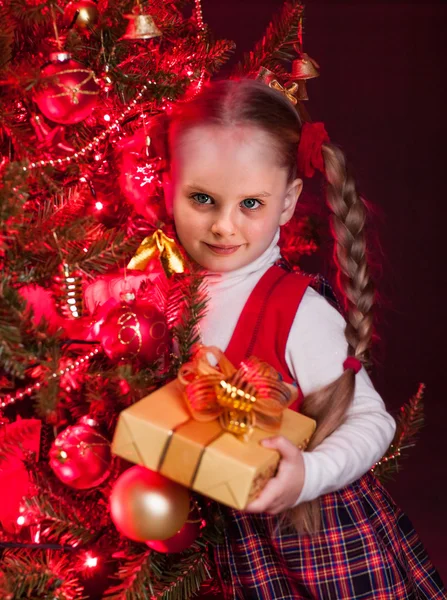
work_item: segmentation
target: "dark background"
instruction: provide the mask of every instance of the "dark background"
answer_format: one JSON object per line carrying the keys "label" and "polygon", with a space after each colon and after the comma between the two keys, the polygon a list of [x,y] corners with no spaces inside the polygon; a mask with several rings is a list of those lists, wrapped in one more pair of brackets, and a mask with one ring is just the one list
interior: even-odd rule
{"label": "dark background", "polygon": [[[382,298],[379,314],[382,342],[373,381],[393,413],[416,391],[420,381],[427,384],[425,399],[426,424],[416,446],[402,462],[402,470],[388,486],[397,502],[411,518],[441,575],[447,582],[447,519],[445,515],[446,440],[447,400],[445,392],[444,325],[445,299],[442,289],[445,277],[443,206],[445,202],[445,123],[444,116],[446,80],[445,50],[447,6],[441,3],[330,2],[310,0],[306,4],[304,27],[304,50],[319,63],[321,76],[308,83],[309,100],[307,107],[313,119],[324,121],[331,138],[343,148],[354,165],[361,191],[378,206],[379,215],[376,222],[382,245],[383,274],[379,287]],[[238,58],[261,38],[273,14],[281,8],[281,0],[203,0],[203,13],[215,36],[236,40]]]}

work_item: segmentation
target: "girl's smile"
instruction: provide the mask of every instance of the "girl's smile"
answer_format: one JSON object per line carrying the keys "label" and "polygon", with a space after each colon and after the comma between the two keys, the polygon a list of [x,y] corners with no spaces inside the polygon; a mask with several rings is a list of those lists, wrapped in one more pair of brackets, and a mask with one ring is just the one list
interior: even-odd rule
{"label": "girl's smile", "polygon": [[213,252],[219,255],[227,255],[235,253],[241,246],[241,245],[232,246],[228,245],[227,246],[223,245],[215,245],[209,244],[205,242],[205,245]]}
{"label": "girl's smile", "polygon": [[287,222],[291,218],[302,187],[302,181],[297,179],[291,183],[287,181],[287,169],[278,164],[274,142],[269,134],[258,128],[246,124],[235,126],[200,125],[188,130],[172,140],[173,213],[178,237],[189,255],[199,264],[210,271],[225,272],[240,268],[256,260],[269,246],[279,226]]}

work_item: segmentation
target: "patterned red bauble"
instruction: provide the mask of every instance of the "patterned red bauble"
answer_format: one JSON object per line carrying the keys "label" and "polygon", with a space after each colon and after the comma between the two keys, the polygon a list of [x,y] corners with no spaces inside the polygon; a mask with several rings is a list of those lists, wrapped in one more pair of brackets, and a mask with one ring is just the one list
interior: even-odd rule
{"label": "patterned red bauble", "polygon": [[76,425],[68,427],[56,437],[50,450],[50,465],[57,477],[65,484],[76,489],[88,489],[99,485],[109,476],[111,467],[112,455],[109,441],[94,428],[86,423],[81,422]]}
{"label": "patterned red bauble", "polygon": [[190,503],[189,492],[185,487],[170,480],[158,473],[141,466],[134,466],[122,473],[116,482],[110,495],[110,509],[111,517],[117,529],[125,536],[135,541],[161,540],[170,538],[182,529],[188,516]]}
{"label": "patterned red bauble", "polygon": [[200,535],[202,520],[196,506],[191,511],[186,522],[180,530],[173,536],[165,540],[156,540],[146,541],[147,546],[156,551],[162,553],[178,553],[184,551],[192,545]]}
{"label": "patterned red bauble", "polygon": [[169,352],[170,344],[170,336],[165,317],[153,304],[140,300],[136,300],[128,302],[122,302],[108,312],[100,328],[99,337],[104,350],[108,357],[114,361],[140,359],[146,362],[152,362],[165,356]]}
{"label": "patterned red bauble", "polygon": [[51,54],[49,63],[42,68],[39,82],[34,93],[34,100],[43,114],[49,119],[55,122],[65,124],[75,124],[88,117],[97,103],[100,88],[96,81],[93,71],[71,58],[69,53],[60,52]]}

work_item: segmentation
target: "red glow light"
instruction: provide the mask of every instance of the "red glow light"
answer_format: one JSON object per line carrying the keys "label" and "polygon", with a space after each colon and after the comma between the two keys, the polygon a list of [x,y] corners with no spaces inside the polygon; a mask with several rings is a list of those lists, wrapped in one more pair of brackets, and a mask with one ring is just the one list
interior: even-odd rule
{"label": "red glow light", "polygon": [[89,553],[87,553],[85,557],[85,561],[84,562],[85,566],[89,568],[93,568],[97,567],[98,563],[98,558],[97,556],[93,556]]}
{"label": "red glow light", "polygon": [[102,210],[104,206],[102,202],[98,201],[95,204],[96,209],[98,210]]}
{"label": "red glow light", "polygon": [[20,527],[21,526],[25,524],[25,517],[22,515],[20,515],[17,519],[17,523]]}
{"label": "red glow light", "polygon": [[104,114],[103,119],[105,120],[103,121],[110,122],[111,118],[112,117],[108,114]]}

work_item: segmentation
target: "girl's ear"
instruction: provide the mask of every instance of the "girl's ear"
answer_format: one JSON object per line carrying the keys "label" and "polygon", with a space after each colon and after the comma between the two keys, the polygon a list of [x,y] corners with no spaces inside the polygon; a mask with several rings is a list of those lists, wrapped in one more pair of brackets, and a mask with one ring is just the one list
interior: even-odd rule
{"label": "girl's ear", "polygon": [[301,194],[303,187],[303,183],[302,179],[297,178],[290,184],[287,190],[284,202],[284,206],[282,211],[280,217],[279,225],[283,225],[287,223],[292,217],[294,213],[297,202]]}

